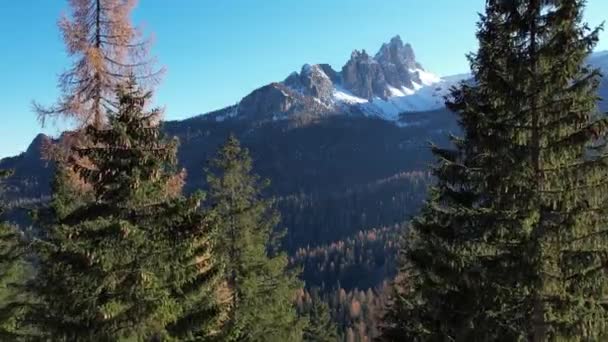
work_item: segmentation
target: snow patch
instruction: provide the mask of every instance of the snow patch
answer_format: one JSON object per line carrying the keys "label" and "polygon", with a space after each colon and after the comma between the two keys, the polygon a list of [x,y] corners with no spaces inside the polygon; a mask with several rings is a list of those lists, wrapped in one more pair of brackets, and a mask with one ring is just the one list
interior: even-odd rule
{"label": "snow patch", "polygon": [[336,86],[333,92],[333,97],[335,101],[344,103],[349,104],[357,104],[366,103],[369,101],[368,100],[358,97],[347,91]]}
{"label": "snow patch", "polygon": [[422,85],[414,81],[411,89],[402,85],[399,89],[388,85],[389,98],[384,99],[376,97],[370,101],[356,96],[340,87],[336,87],[333,93],[334,102],[357,106],[365,115],[370,116],[377,117],[403,125],[412,125],[400,123],[399,118],[402,113],[429,111],[439,109],[445,107],[444,96],[447,95],[451,86],[467,78],[466,75],[444,79],[438,77],[433,74],[417,69]]}
{"label": "snow patch", "polygon": [[314,74],[315,74],[321,77],[329,80],[330,79],[328,75],[323,70],[320,65],[316,64],[313,65],[309,64],[304,64],[301,72],[303,75]]}
{"label": "snow patch", "polygon": [[413,88],[414,92],[419,90],[423,88],[423,85],[419,84],[415,82],[412,82],[413,86]]}
{"label": "snow patch", "polygon": [[404,86],[402,86],[401,89],[404,94],[404,96],[413,95],[415,93],[415,89],[408,88]]}
{"label": "snow patch", "polygon": [[[404,91],[391,86],[388,86],[389,94],[390,92],[391,96],[406,96],[406,94]],[[403,88],[407,89],[408,88],[402,87]]]}
{"label": "snow patch", "polygon": [[375,98],[370,102],[360,105],[364,112],[391,121],[398,121],[400,113],[409,112],[414,112],[427,111],[442,108],[444,105],[442,97],[436,96],[432,93],[432,89],[425,87],[415,93],[410,95],[389,97],[388,99]]}
{"label": "snow patch", "polygon": [[417,69],[416,71],[421,81],[423,86],[428,86],[441,82],[442,80],[440,77],[434,74],[421,69]]}

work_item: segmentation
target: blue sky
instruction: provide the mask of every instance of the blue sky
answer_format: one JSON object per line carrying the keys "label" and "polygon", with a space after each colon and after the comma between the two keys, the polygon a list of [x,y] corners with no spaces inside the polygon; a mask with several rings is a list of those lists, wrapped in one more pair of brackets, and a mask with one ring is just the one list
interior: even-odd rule
{"label": "blue sky", "polygon": [[[476,43],[474,35],[478,12],[483,9],[484,0],[221,0],[141,0],[134,14],[135,21],[142,24],[146,32],[153,32],[155,38],[154,53],[167,70],[163,83],[158,87],[155,98],[157,104],[166,107],[166,120],[181,119],[233,104],[256,87],[282,79],[305,63],[329,63],[337,70],[345,63],[353,49],[364,49],[375,53],[381,44],[397,34],[412,44],[419,60],[426,69],[441,75],[461,73],[469,70],[464,54],[475,50]],[[56,24],[61,13],[66,11],[67,0],[30,0],[0,1],[0,41],[2,45],[0,56],[0,115],[0,158],[24,151],[33,137],[41,131],[55,135],[63,126],[59,124],[41,128],[30,108],[32,99],[50,105],[57,97],[57,75],[69,66]],[[608,0],[588,0],[586,19],[593,26],[608,18]],[[598,50],[608,50],[608,34],[604,32]]]}

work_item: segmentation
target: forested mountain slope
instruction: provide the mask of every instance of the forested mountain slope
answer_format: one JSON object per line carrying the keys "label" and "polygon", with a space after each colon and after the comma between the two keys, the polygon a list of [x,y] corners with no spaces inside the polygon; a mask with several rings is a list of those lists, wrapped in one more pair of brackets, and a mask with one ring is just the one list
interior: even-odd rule
{"label": "forested mountain slope", "polygon": [[[213,112],[181,121],[164,122],[164,131],[180,139],[179,162],[188,172],[186,188],[189,192],[206,186],[203,173],[207,161],[229,134],[234,133],[252,153],[256,172],[272,181],[267,195],[275,196],[283,217],[282,226],[289,229],[284,246],[293,252],[298,248],[334,242],[348,237],[361,230],[382,227],[402,222],[417,210],[424,199],[430,176],[427,170],[431,157],[428,147],[430,142],[445,146],[451,133],[459,133],[455,117],[441,106],[442,97],[450,86],[468,77],[464,75],[439,78],[426,71],[416,59],[412,47],[396,37],[382,46],[375,56],[370,56],[364,51],[355,51],[340,72],[326,65],[305,65],[300,73],[293,73],[283,81],[259,88],[243,98],[238,104]],[[51,139],[40,134],[23,154],[0,160],[0,168],[13,169],[15,173],[8,182],[8,196],[16,206],[47,199],[53,166],[41,158],[43,146]],[[608,70],[608,53],[597,53],[589,59],[593,66]],[[608,82],[604,81],[599,95],[608,97]]]}

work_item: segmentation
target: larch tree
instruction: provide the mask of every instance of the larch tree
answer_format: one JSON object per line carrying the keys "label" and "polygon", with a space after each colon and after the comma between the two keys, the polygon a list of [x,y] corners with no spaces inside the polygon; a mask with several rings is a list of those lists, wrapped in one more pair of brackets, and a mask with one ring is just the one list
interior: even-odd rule
{"label": "larch tree", "polygon": [[458,115],[464,136],[453,138],[453,149],[433,148],[438,161],[433,170],[437,180],[420,215],[414,220],[402,251],[404,281],[397,283],[382,339],[389,341],[482,341],[497,340],[520,341],[596,341],[605,339],[608,319],[608,277],[605,272],[608,259],[608,155],[605,148],[608,120],[597,112],[598,71],[585,66],[585,60],[598,40],[598,29],[591,30],[582,21],[584,0],[489,0],[478,27],[479,51],[470,57],[474,80],[453,89],[447,106]]}
{"label": "larch tree", "polygon": [[106,123],[106,111],[116,104],[115,91],[116,87],[134,75],[140,85],[151,86],[158,81],[163,69],[154,70],[154,60],[148,56],[150,42],[142,37],[141,31],[132,25],[130,18],[131,13],[138,0],[69,0],[72,15],[61,17],[59,24],[68,54],[73,60],[73,65],[59,76],[60,98],[54,106],[46,107],[34,102],[34,109],[43,123],[47,117],[58,117],[70,120],[81,128],[91,124],[99,128]]}
{"label": "larch tree", "polygon": [[211,161],[211,167],[208,174],[209,194],[209,205],[218,216],[220,221],[216,239],[218,256],[225,267],[225,278],[230,294],[227,302],[228,312],[223,324],[222,341],[301,341],[305,320],[298,317],[295,304],[296,291],[302,286],[295,273],[288,270],[288,260],[286,255],[277,251],[276,235],[274,229],[278,222],[278,214],[269,201],[261,198],[264,185],[256,175],[252,174],[252,160],[248,153],[234,136],[230,136],[225,145],[221,147],[215,159]]}
{"label": "larch tree", "polygon": [[214,219],[199,209],[203,196],[200,192],[186,198],[180,194],[185,175],[176,168],[177,141],[164,138],[157,121],[158,111],[145,112],[143,108],[150,95],[139,90],[133,79],[118,89],[118,111],[109,113],[107,126],[100,128],[90,124],[85,132],[90,143],[84,147],[72,146],[76,159],[85,158],[91,160],[93,167],[86,167],[79,163],[70,164],[75,173],[91,185],[92,190],[82,195],[66,177],[67,167],[57,167],[53,198],[48,211],[39,216],[44,229],[41,237],[34,245],[37,261],[37,273],[28,288],[40,299],[29,319],[45,338],[60,341],[105,341],[169,339],[177,334],[184,339],[205,336],[217,322],[215,289],[221,273],[211,254]]}

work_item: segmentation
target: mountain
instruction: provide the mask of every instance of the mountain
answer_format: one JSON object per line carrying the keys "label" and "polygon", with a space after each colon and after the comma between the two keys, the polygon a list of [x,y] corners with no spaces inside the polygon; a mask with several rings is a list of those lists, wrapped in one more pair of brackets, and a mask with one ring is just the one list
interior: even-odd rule
{"label": "mountain", "polygon": [[0,169],[8,169],[13,171],[13,175],[6,180],[5,189],[6,194],[11,200],[22,199],[30,199],[43,198],[49,195],[50,189],[50,180],[52,176],[52,171],[49,162],[43,158],[43,149],[52,139],[44,134],[38,134],[30,144],[26,151],[17,156],[4,158],[0,160]]}
{"label": "mountain", "polygon": [[256,172],[272,180],[270,193],[276,197],[283,217],[282,225],[290,230],[286,242],[289,249],[337,240],[362,229],[401,222],[408,214],[413,214],[423,200],[430,177],[426,169],[431,160],[427,142],[431,140],[446,145],[448,133],[458,130],[453,116],[444,109],[430,112],[412,113],[402,120],[402,125],[375,117],[356,115],[330,115],[302,121],[300,117],[261,122],[233,118],[219,122],[203,116],[183,121],[165,122],[166,133],[180,138],[179,160],[188,171],[187,191],[205,187],[202,172],[206,162],[230,133],[234,133],[252,153]]}
{"label": "mountain", "polygon": [[439,109],[443,107],[443,97],[452,85],[463,79],[467,75],[445,78],[441,78],[430,72],[426,71],[416,59],[413,48],[408,44],[404,44],[400,37],[396,36],[382,46],[375,56],[371,56],[365,51],[353,51],[350,58],[339,72],[327,64],[305,64],[299,73],[294,71],[283,81],[269,84],[254,91],[245,97],[236,105],[206,116],[219,121],[235,118],[240,119],[254,119],[260,121],[274,121],[303,116],[325,116],[339,114],[346,114],[380,118],[401,123],[400,114],[407,112],[419,112]]}
{"label": "mountain", "polygon": [[601,111],[608,112],[608,51],[602,51],[594,54],[588,60],[589,64],[596,68],[600,69],[603,73],[603,77],[600,83],[599,90],[598,92],[600,96],[599,106]]}
{"label": "mountain", "polygon": [[[290,229],[284,244],[290,252],[302,247],[330,243],[351,236],[358,231],[400,223],[418,210],[431,179],[427,166],[433,161],[428,148],[429,141],[442,145],[448,144],[448,135],[459,130],[454,116],[443,107],[443,97],[451,86],[470,77],[466,74],[440,78],[425,69],[416,59],[413,48],[397,36],[384,44],[373,57],[364,51],[355,51],[339,72],[326,64],[304,65],[300,71],[287,76],[283,81],[269,84],[256,89],[236,104],[220,110],[181,121],[168,121],[163,124],[167,134],[180,138],[179,162],[188,171],[187,192],[206,187],[203,172],[207,161],[230,133],[234,133],[253,154],[256,172],[273,181],[268,193],[278,199],[277,204],[282,214],[282,226]],[[24,154],[0,160],[0,168],[14,169],[15,173],[9,180],[9,199],[18,204],[45,201],[49,194],[53,167],[41,159],[41,147],[50,138],[39,135]],[[608,53],[596,53],[588,61],[608,73]],[[600,94],[608,99],[608,82],[602,80]],[[600,107],[607,109],[606,102],[600,101]]]}

